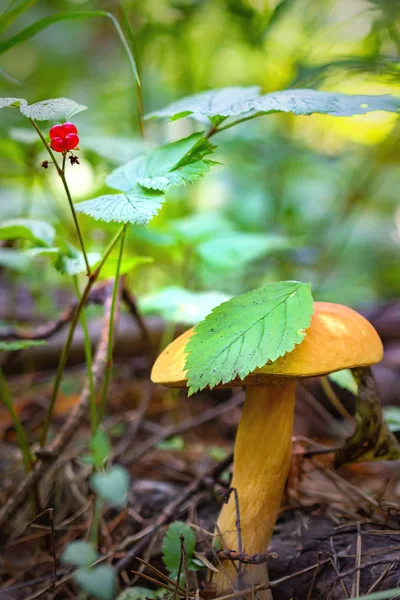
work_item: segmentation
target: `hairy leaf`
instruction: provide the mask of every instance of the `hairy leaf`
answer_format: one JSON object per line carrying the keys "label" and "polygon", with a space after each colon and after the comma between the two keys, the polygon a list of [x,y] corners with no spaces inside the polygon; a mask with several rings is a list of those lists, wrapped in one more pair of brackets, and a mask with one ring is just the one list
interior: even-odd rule
{"label": "hairy leaf", "polygon": [[194,182],[210,169],[211,162],[203,160],[204,156],[212,152],[214,148],[208,140],[204,139],[201,133],[195,133],[188,137],[163,146],[156,150],[136,158],[116,170],[107,177],[106,182],[110,187],[127,193],[138,184],[146,188],[166,192],[175,187]]}
{"label": "hairy leaf", "polygon": [[206,319],[197,325],[194,334],[186,345],[187,356],[185,366],[188,375],[189,395],[208,386],[212,388],[221,383],[227,383],[238,377],[242,379],[257,368],[263,366],[269,361],[273,362],[291,350],[304,339],[311,320],[313,309],[313,303],[309,285],[293,281],[286,281],[270,284],[234,298],[215,308]]}
{"label": "hairy leaf", "polygon": [[191,527],[180,521],[175,521],[169,526],[163,539],[162,552],[162,557],[164,564],[170,573],[172,577],[176,577],[178,572],[181,556],[181,544],[180,535],[183,535],[188,562],[191,561],[195,547],[196,541],[196,537]]}
{"label": "hairy leaf", "polygon": [[151,113],[146,117],[166,117],[173,121],[188,116],[192,116],[197,119],[202,121],[217,117],[224,117],[237,116],[243,113],[241,106],[246,103],[260,96],[260,89],[256,86],[251,87],[227,87],[208,91],[178,100],[164,108]]}
{"label": "hairy leaf", "polygon": [[17,239],[21,238],[26,240],[46,246],[50,246],[53,244],[55,237],[55,230],[52,225],[46,222],[33,219],[17,218],[0,223],[0,239]]}
{"label": "hairy leaf", "polygon": [[17,98],[9,97],[11,98],[0,98],[0,109],[10,107],[16,107],[25,106],[27,105],[27,101],[25,99]]}
{"label": "hairy leaf", "polygon": [[147,225],[156,214],[160,208],[165,198],[164,194],[150,190],[146,190],[139,186],[134,186],[129,193],[113,194],[106,194],[99,197],[81,202],[75,205],[76,211],[106,222],[116,222],[129,223],[141,225]]}
{"label": "hairy leaf", "polygon": [[79,104],[74,101],[67,98],[57,98],[42,101],[30,105],[26,104],[26,105],[21,104],[20,110],[23,115],[34,120],[44,121],[49,120],[68,120],[80,112],[86,110],[87,107]]}

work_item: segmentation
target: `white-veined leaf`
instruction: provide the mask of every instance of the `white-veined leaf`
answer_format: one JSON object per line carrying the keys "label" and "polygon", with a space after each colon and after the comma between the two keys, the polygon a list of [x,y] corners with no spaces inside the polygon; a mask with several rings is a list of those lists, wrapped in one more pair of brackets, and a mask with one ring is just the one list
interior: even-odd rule
{"label": "white-veined leaf", "polygon": [[25,116],[34,120],[44,121],[49,120],[68,120],[80,112],[86,110],[87,107],[79,104],[72,100],[67,98],[57,98],[41,101],[30,105],[21,103],[20,107],[21,113]]}

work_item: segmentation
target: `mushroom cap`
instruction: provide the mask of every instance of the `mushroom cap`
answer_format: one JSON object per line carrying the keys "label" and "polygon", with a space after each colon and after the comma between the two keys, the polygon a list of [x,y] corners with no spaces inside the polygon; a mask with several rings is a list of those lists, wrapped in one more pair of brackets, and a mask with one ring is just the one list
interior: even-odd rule
{"label": "mushroom cap", "polygon": [[[310,326],[307,330],[304,340],[291,351],[272,363],[268,363],[252,372],[243,380],[237,378],[231,382],[217,387],[230,387],[246,385],[267,385],[277,378],[295,378],[308,377],[325,374],[343,369],[371,365],[381,361],[383,354],[382,342],[373,326],[361,315],[352,309],[342,305],[325,302],[315,302]],[[151,373],[151,381],[170,387],[187,387],[187,380],[185,366],[185,346],[194,332],[193,327],[181,335],[165,348],[156,360]]]}

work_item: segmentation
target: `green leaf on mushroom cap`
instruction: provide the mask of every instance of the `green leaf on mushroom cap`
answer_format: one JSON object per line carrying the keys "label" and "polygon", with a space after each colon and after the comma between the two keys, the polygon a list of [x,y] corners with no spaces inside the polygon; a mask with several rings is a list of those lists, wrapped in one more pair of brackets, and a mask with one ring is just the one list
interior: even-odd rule
{"label": "green leaf on mushroom cap", "polygon": [[269,361],[273,362],[291,350],[304,339],[313,311],[313,301],[309,285],[293,281],[288,281],[270,284],[236,297],[218,306],[201,322],[195,328],[195,333],[186,345],[187,356],[185,366],[188,378],[189,395],[208,387],[212,388],[221,383],[227,383],[238,377],[242,379],[257,368],[263,366]]}

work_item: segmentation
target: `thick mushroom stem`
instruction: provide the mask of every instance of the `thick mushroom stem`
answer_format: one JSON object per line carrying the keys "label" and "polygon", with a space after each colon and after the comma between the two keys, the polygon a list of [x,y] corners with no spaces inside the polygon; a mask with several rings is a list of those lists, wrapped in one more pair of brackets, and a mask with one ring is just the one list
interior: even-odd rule
{"label": "thick mushroom stem", "polygon": [[[236,438],[234,460],[234,471],[232,485],[237,491],[240,519],[242,551],[248,554],[266,553],[279,510],[284,487],[290,469],[296,381],[292,379],[275,379],[270,386],[247,387],[245,403]],[[236,567],[228,561],[224,561],[214,579],[219,591],[248,588],[268,581],[267,565],[242,565],[240,578]],[[223,506],[217,524],[217,529],[221,534],[223,548],[238,550],[239,546],[236,524],[237,520],[235,496],[231,494],[228,503]],[[268,589],[258,594],[260,599],[265,600],[272,597]]]}

